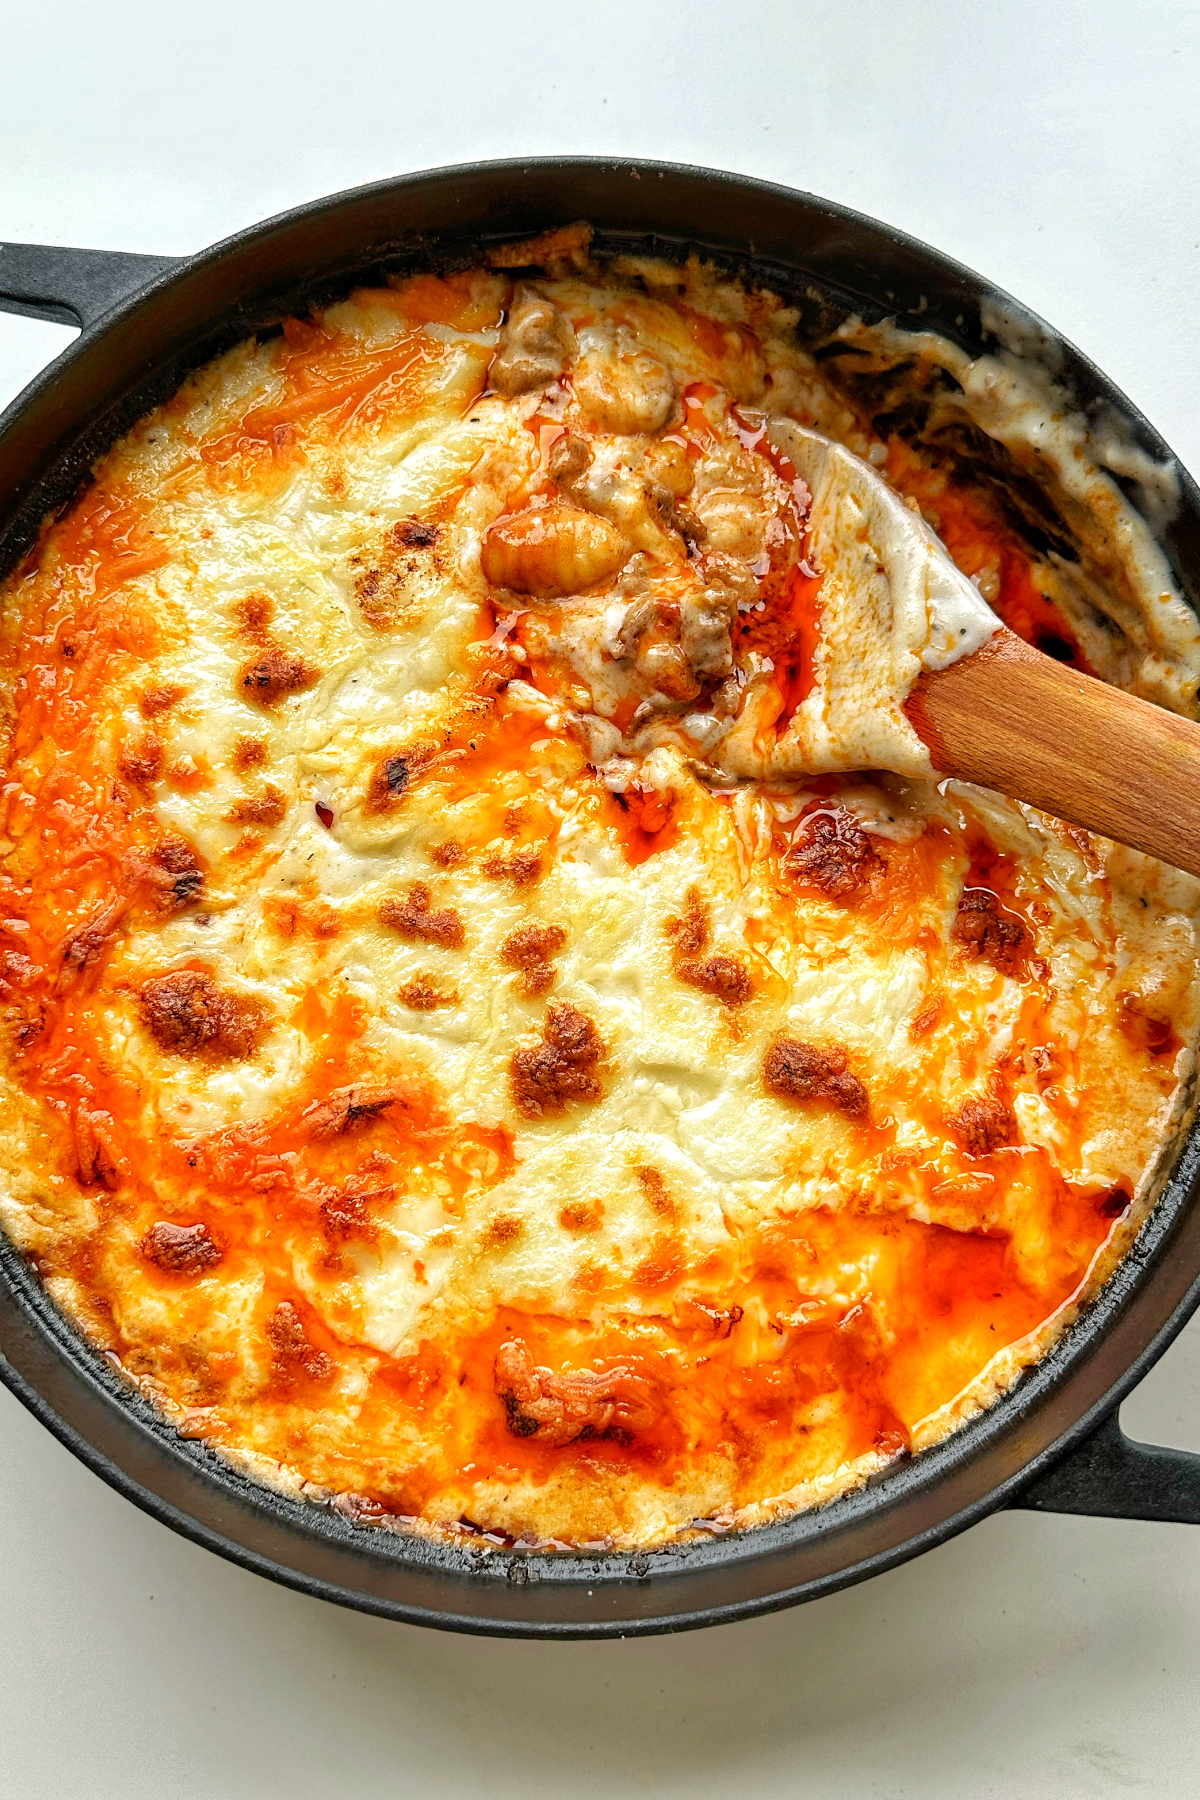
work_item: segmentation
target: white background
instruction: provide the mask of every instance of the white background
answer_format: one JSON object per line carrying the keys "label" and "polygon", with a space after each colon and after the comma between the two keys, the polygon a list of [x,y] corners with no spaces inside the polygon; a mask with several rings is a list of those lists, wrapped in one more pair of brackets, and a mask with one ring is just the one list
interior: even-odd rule
{"label": "white background", "polygon": [[[635,4],[378,0],[0,2],[0,237],[181,254],[303,199],[403,171],[490,155],[584,152],[680,158],[802,186],[890,221],[977,267],[1053,321],[1140,403],[1188,465],[1200,471],[1200,369],[1194,323],[1200,286],[1200,7],[1028,0],[639,1]],[[588,1800],[593,1796],[813,1796],[817,1800],[1046,1800],[1146,1792],[1164,1800],[1200,1794],[1200,1528],[1006,1515],[876,1582],[785,1615],[676,1639],[557,1646],[454,1638],[361,1617],[278,1589],[175,1538],[103,1487],[0,1391],[0,1794],[19,1800],[231,1800],[338,1795]],[[1200,1321],[1124,1409],[1127,1430],[1200,1449]],[[60,328],[0,317],[0,403],[68,341]]]}

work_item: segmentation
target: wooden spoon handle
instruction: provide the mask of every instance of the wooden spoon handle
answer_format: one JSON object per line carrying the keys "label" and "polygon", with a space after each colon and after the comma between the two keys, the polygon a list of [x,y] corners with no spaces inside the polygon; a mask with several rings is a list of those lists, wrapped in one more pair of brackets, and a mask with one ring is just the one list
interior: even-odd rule
{"label": "wooden spoon handle", "polygon": [[991,788],[1200,875],[1200,726],[1055,662],[1004,629],[973,655],[920,678],[906,706],[909,720],[927,745],[937,771]]}

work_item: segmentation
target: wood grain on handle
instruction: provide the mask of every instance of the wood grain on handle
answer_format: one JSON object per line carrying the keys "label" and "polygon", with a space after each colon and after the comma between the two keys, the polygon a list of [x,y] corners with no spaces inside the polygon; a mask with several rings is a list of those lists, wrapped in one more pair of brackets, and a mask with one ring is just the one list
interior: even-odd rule
{"label": "wood grain on handle", "polygon": [[1048,813],[1147,852],[1200,876],[1200,726],[1057,663],[1003,629],[982,649],[941,671],[921,676],[905,708],[939,770],[1030,803]]}

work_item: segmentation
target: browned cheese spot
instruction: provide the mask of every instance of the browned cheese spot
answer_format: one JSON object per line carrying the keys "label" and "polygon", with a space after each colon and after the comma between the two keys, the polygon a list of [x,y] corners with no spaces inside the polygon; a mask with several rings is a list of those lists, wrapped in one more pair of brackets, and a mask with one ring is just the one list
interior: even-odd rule
{"label": "browned cheese spot", "polygon": [[206,973],[184,968],[144,982],[139,995],[143,1020],[157,1046],[167,1054],[188,1057],[206,1056],[242,1061],[255,1055],[272,1022],[267,1008],[259,1001],[224,990]]}
{"label": "browned cheese spot", "polygon": [[144,691],[139,700],[139,708],[143,716],[148,720],[156,718],[168,711],[182,699],[188,691],[185,687],[175,684],[166,684],[149,688]]}
{"label": "browned cheese spot", "polygon": [[274,709],[285,696],[310,689],[320,680],[320,671],[307,664],[302,658],[288,652],[276,643],[267,643],[259,656],[244,665],[240,673],[241,688],[244,696],[266,709]]}
{"label": "browned cheese spot", "polygon": [[787,871],[800,886],[817,891],[828,899],[848,903],[860,897],[884,866],[883,860],[860,824],[847,809],[837,808],[829,812],[819,812],[807,821],[805,835],[789,852],[785,864]]}
{"label": "browned cheese spot", "polygon": [[167,1221],[160,1221],[153,1224],[140,1243],[142,1254],[150,1262],[165,1272],[186,1275],[198,1275],[222,1261],[222,1251],[209,1234],[207,1226],[202,1222],[184,1226]]}
{"label": "browned cheese spot", "polygon": [[297,1309],[291,1301],[282,1301],[267,1321],[266,1332],[274,1352],[272,1373],[278,1385],[286,1389],[303,1377],[315,1382],[327,1379],[334,1372],[334,1363],[330,1357],[311,1343]]}
{"label": "browned cheese spot", "polygon": [[331,1240],[358,1238],[370,1241],[378,1235],[378,1229],[370,1215],[368,1203],[373,1199],[388,1199],[395,1190],[388,1188],[370,1192],[345,1191],[329,1196],[321,1202],[319,1209],[323,1233]]}
{"label": "browned cheese spot", "polygon": [[603,1096],[597,1068],[607,1049],[592,1020],[568,1002],[551,1002],[543,1029],[543,1044],[517,1049],[510,1061],[510,1080],[516,1108],[526,1117],[559,1116],[570,1101],[597,1101]]}
{"label": "browned cheese spot", "polygon": [[968,1097],[955,1112],[947,1116],[947,1124],[967,1154],[973,1157],[984,1157],[1003,1147],[1019,1142],[1017,1122],[1010,1104],[1001,1094],[991,1094]]}
{"label": "browned cheese spot", "polygon": [[733,957],[717,953],[701,958],[683,958],[676,962],[675,969],[680,980],[718,999],[729,1007],[743,1006],[753,995],[753,982],[745,966]]}
{"label": "browned cheese spot", "polygon": [[443,1007],[457,1004],[459,999],[457,992],[448,992],[440,989],[428,978],[416,977],[405,984],[398,992],[398,997],[404,1005],[415,1011],[428,1012]]}
{"label": "browned cheese spot", "polygon": [[723,953],[703,954],[711,940],[711,929],[707,910],[697,890],[693,887],[687,895],[687,909],[681,918],[668,918],[663,929],[674,946],[673,967],[679,980],[715,997],[731,1008],[743,1006],[752,996],[754,988],[750,973],[739,959]]}
{"label": "browned cheese spot", "polygon": [[148,881],[160,909],[167,912],[182,911],[196,903],[202,895],[205,879],[203,866],[193,846],[180,834],[172,833],[165,836],[151,853]]}
{"label": "browned cheese spot", "polygon": [[547,1446],[562,1447],[580,1438],[601,1436],[610,1431],[614,1437],[630,1435],[653,1424],[660,1413],[663,1401],[654,1384],[619,1365],[605,1372],[556,1372],[535,1365],[524,1343],[510,1340],[501,1346],[494,1365],[494,1387],[505,1408],[509,1430],[517,1437],[535,1437]]}
{"label": "browned cheese spot", "polygon": [[553,983],[555,975],[551,960],[567,941],[567,932],[558,925],[541,925],[532,923],[515,929],[500,945],[500,958],[508,967],[521,971],[523,991],[530,996],[536,996],[548,990]]}
{"label": "browned cheese spot", "polygon": [[244,735],[238,739],[234,747],[232,760],[234,771],[242,775],[255,768],[264,766],[269,759],[268,745],[264,739],[248,735]]}
{"label": "browned cheese spot", "polygon": [[483,865],[483,872],[489,879],[508,880],[518,887],[533,885],[543,873],[543,860],[541,852],[534,846],[526,846],[507,855],[498,852],[488,855]]}
{"label": "browned cheese spot", "polygon": [[560,1225],[567,1230],[585,1233],[600,1230],[606,1209],[600,1200],[590,1202],[576,1201],[565,1204],[559,1214]]}
{"label": "browned cheese spot", "polygon": [[679,1213],[678,1205],[671,1195],[664,1178],[658,1170],[648,1166],[642,1166],[634,1170],[647,1200],[654,1211],[661,1216],[667,1218],[676,1218]]}
{"label": "browned cheese spot", "polygon": [[409,941],[416,940],[440,945],[447,948],[460,949],[465,943],[465,930],[459,914],[451,907],[432,912],[430,890],[422,882],[411,885],[407,899],[390,896],[381,901],[378,915],[381,922]]}
{"label": "browned cheese spot", "polygon": [[258,641],[264,637],[274,615],[274,601],[263,591],[254,591],[235,604],[233,610],[239,634]]}
{"label": "browned cheese spot", "polygon": [[393,525],[388,535],[398,547],[409,548],[427,548],[436,543],[439,535],[439,528],[436,524],[420,521],[414,515]]}
{"label": "browned cheese spot", "polygon": [[127,744],[119,755],[118,768],[121,777],[131,785],[144,790],[152,786],[161,774],[163,762],[163,748],[161,742],[152,734],[147,734],[135,743]]}
{"label": "browned cheese spot", "polygon": [[1033,942],[1032,934],[1023,921],[1002,906],[996,894],[986,888],[965,888],[960,899],[952,936],[971,955],[989,961],[1001,974],[1019,976]]}
{"label": "browned cheese spot", "polygon": [[784,1036],[769,1049],[764,1062],[764,1082],[769,1092],[781,1098],[802,1102],[816,1102],[831,1106],[854,1118],[865,1117],[868,1109],[868,1096],[865,1085],[847,1069],[848,1054],[838,1046],[821,1048]]}
{"label": "browned cheese spot", "polygon": [[235,824],[253,824],[272,829],[281,823],[287,812],[287,803],[282,793],[271,784],[267,784],[260,796],[250,796],[236,801],[224,816],[227,822]]}
{"label": "browned cheese spot", "polygon": [[408,747],[390,752],[382,758],[373,775],[367,792],[366,809],[370,814],[393,810],[402,802],[407,792],[437,757],[440,746],[429,740],[425,740]]}
{"label": "browned cheese spot", "polygon": [[335,1091],[326,1098],[309,1106],[301,1116],[312,1137],[319,1139],[345,1135],[373,1124],[394,1105],[402,1101],[403,1095],[398,1086],[385,1084],[357,1083]]}
{"label": "browned cheese spot", "polygon": [[514,1243],[524,1234],[525,1226],[523,1219],[519,1215],[506,1213],[495,1214],[487,1223],[483,1235],[483,1249],[499,1249]]}
{"label": "browned cheese spot", "polygon": [[428,853],[430,860],[439,868],[450,868],[460,865],[468,859],[468,852],[464,846],[451,840],[430,847]]}
{"label": "browned cheese spot", "polygon": [[396,523],[384,533],[377,552],[366,567],[363,554],[352,555],[350,563],[358,569],[355,579],[355,594],[364,618],[373,628],[383,630],[417,622],[421,608],[419,587],[414,590],[413,583],[429,566],[438,567],[437,557],[432,555],[440,537],[439,526],[412,517]]}
{"label": "browned cheese spot", "polygon": [[711,930],[708,914],[697,889],[693,887],[688,891],[685,914],[680,918],[672,917],[667,919],[664,928],[666,935],[674,944],[677,954],[693,957],[706,949],[711,939]]}

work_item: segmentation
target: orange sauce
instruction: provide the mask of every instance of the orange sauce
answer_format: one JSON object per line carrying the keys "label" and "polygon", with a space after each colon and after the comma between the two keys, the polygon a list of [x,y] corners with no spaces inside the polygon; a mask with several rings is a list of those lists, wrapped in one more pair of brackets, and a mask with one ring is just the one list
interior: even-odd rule
{"label": "orange sauce", "polygon": [[810,492],[789,459],[771,443],[763,423],[747,420],[734,405],[729,411],[736,433],[744,447],[766,458],[781,484],[782,500],[768,539],[768,566],[760,572],[760,607],[740,615],[737,625],[738,646],[772,657],[781,703],[775,729],[780,736],[816,683],[815,656],[820,634],[820,601],[821,575],[807,562],[807,518],[811,502]]}
{"label": "orange sauce", "polygon": [[986,597],[999,618],[1018,636],[1054,658],[1087,673],[1093,673],[1064,614],[1036,588],[1032,575],[1032,557],[983,496],[954,482],[945,471],[922,463],[901,438],[889,437],[886,473],[898,491],[917,500],[925,517],[942,540],[957,566],[970,577],[982,575],[989,579]]}

